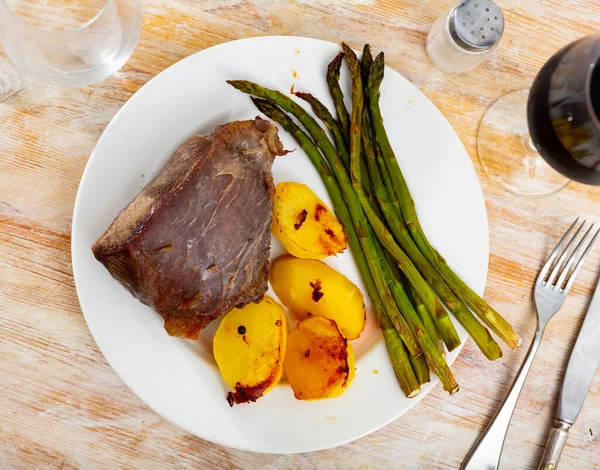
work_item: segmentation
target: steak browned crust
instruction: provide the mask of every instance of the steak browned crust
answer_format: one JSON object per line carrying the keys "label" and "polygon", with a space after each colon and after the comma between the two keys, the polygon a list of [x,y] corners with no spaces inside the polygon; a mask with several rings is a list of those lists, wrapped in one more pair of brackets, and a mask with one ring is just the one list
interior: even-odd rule
{"label": "steak browned crust", "polygon": [[181,145],[156,177],[124,208],[104,234],[92,246],[94,255],[120,283],[142,302],[154,308],[165,320],[165,328],[170,335],[196,339],[200,331],[211,321],[235,306],[239,307],[262,298],[267,289],[271,224],[274,189],[271,168],[275,156],[284,154],[275,126],[258,117],[254,120],[233,122],[216,128],[210,135],[191,137]]}

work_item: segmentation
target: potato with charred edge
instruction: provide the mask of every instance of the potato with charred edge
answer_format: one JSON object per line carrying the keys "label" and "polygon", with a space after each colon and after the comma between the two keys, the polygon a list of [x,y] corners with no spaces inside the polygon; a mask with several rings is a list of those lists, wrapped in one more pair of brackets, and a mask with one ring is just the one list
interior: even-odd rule
{"label": "potato with charred edge", "polygon": [[286,314],[282,306],[266,295],[260,303],[251,303],[240,309],[233,309],[223,319],[213,339],[213,350],[215,359],[224,380],[236,392],[229,392],[227,398],[229,404],[249,402],[255,401],[274,387],[281,379],[288,335]]}
{"label": "potato with charred edge", "polygon": [[344,392],[353,380],[355,373],[354,353],[352,347],[347,339],[343,337],[335,321],[320,316],[307,318],[298,323],[295,329],[290,332],[288,338],[288,346],[285,357],[284,366],[286,376],[294,392],[295,397],[300,400],[311,400],[329,398],[337,396]]}
{"label": "potato with charred edge", "polygon": [[299,258],[310,259],[318,259],[337,254],[343,251],[347,245],[347,240],[342,226],[334,214],[325,204],[310,188],[303,184],[292,182],[285,182],[277,184],[274,202],[272,221],[272,231],[275,236],[283,245],[289,253]]}
{"label": "potato with charred edge", "polygon": [[311,316],[321,315],[335,321],[344,336],[349,339],[357,339],[364,328],[366,319],[363,296],[359,288],[343,275],[321,261],[295,258],[289,255],[283,255],[275,260],[272,264],[270,272],[270,281],[273,288],[282,303],[291,310],[296,318],[303,319]]}

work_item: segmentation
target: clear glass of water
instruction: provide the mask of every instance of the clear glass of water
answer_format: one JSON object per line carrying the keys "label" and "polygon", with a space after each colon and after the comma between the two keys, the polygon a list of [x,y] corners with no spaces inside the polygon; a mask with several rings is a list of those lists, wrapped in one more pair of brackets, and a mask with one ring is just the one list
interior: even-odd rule
{"label": "clear glass of water", "polygon": [[131,55],[140,36],[142,13],[141,0],[0,0],[0,40],[8,56],[19,68],[40,80],[56,85],[71,86],[81,86],[105,79],[124,65]]}

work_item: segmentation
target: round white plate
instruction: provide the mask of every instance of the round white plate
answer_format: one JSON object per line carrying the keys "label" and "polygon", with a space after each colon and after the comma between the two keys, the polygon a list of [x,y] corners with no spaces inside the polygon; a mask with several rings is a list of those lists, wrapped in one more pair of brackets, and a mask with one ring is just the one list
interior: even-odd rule
{"label": "round white plate", "polygon": [[[383,341],[372,319],[357,348],[356,378],[347,391],[338,398],[313,402],[297,401],[288,385],[283,383],[255,403],[230,407],[225,398],[227,390],[210,353],[211,328],[196,342],[169,337],[158,314],[135,299],[92,257],[91,246],[125,205],[152,179],[178,146],[192,134],[210,132],[216,125],[258,115],[248,97],[224,83],[226,79],[248,79],[285,92],[291,89],[309,91],[331,106],[325,81],[326,66],[339,50],[336,44],[311,39],[292,37],[261,37],[227,43],[199,52],[173,65],[146,84],[120,110],[103,133],[90,158],[80,184],[73,218],[72,247],[73,269],[81,307],[94,338],[110,365],[140,398],[162,416],[195,435],[225,446],[260,452],[287,453],[312,451],[341,445],[379,429],[411,408],[435,386],[437,379],[425,385],[417,398],[406,400],[398,385]],[[439,110],[411,83],[388,67],[382,88],[382,112],[393,145],[417,205],[423,228],[456,272],[480,294],[484,288],[488,259],[487,217],[479,182],[461,141]],[[273,167],[275,182],[294,180],[305,183],[330,205],[326,190],[307,158],[300,149],[276,160]],[[364,290],[350,252],[325,261],[344,273]],[[283,143],[288,150],[297,147],[292,138],[280,130]],[[284,251],[274,239],[273,258]],[[456,350],[447,357],[451,364],[460,352]],[[457,324],[460,337],[464,340],[467,333]],[[343,86],[349,86],[344,70]]]}

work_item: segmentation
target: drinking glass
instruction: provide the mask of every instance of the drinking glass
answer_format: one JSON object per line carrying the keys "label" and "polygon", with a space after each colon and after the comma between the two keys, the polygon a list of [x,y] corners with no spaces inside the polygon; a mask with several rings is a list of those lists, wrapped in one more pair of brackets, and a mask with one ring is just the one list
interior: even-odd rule
{"label": "drinking glass", "polygon": [[600,33],[577,40],[561,49],[542,67],[529,90],[521,90],[502,97],[488,111],[479,128],[477,143],[480,161],[487,175],[497,184],[512,194],[529,198],[541,198],[557,193],[573,180],[587,184],[600,185]]}
{"label": "drinking glass", "polygon": [[78,86],[92,83],[108,77],[124,65],[131,55],[139,38],[141,29],[141,0],[0,0],[0,40],[8,56],[19,68],[40,80],[57,85]]}

